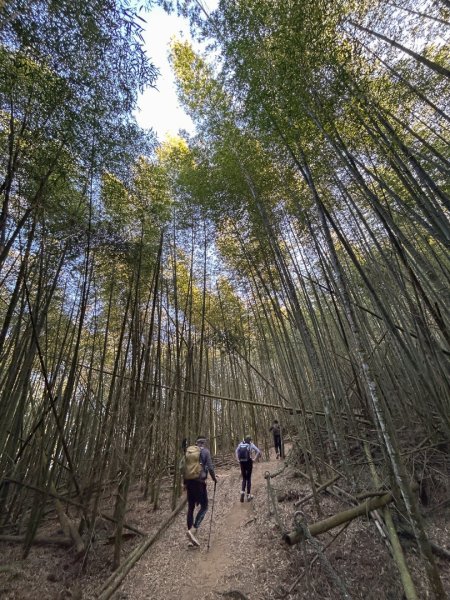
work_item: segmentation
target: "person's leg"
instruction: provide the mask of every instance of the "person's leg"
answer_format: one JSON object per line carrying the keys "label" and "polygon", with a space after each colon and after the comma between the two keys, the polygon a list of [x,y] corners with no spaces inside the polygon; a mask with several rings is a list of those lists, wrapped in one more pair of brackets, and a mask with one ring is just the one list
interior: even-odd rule
{"label": "person's leg", "polygon": [[247,491],[247,495],[250,496],[251,488],[251,480],[253,464],[253,460],[252,462],[251,460],[246,463],[247,467],[246,472],[246,479],[247,479],[246,483]]}
{"label": "person's leg", "polygon": [[198,541],[195,536],[196,531],[193,527],[193,516],[195,507],[198,502],[197,498],[196,481],[190,480],[186,482],[186,487],[188,499],[187,526],[187,536],[191,544],[198,546],[200,545]]}
{"label": "person's leg", "polygon": [[187,521],[188,527],[187,536],[191,543],[197,546],[201,545],[200,544],[195,536],[197,529],[197,517],[194,522],[194,512],[197,505],[201,503],[201,497],[199,485],[201,483],[197,480],[191,480],[187,482],[188,500],[188,512]]}
{"label": "person's leg", "polygon": [[206,482],[199,482],[198,491],[198,496],[197,496],[200,507],[195,519],[194,528],[198,529],[208,509],[208,502],[207,489]]}
{"label": "person's leg", "polygon": [[281,440],[280,436],[275,436],[274,438],[274,442],[277,459],[280,455],[281,457]]}
{"label": "person's leg", "polygon": [[246,468],[247,463],[245,462],[240,462],[241,473],[242,477],[242,491],[245,492],[246,483],[247,475],[247,466]]}
{"label": "person's leg", "polygon": [[192,528],[194,519],[193,520],[193,515],[195,507],[196,502],[195,495],[195,491],[192,485],[193,481],[186,481],[186,486],[188,503],[187,520],[187,527],[189,531]]}

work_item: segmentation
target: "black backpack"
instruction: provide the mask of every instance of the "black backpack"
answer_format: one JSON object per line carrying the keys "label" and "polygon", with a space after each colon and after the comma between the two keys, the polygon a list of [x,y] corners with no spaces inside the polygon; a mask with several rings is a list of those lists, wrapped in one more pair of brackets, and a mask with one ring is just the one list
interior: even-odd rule
{"label": "black backpack", "polygon": [[241,442],[238,447],[237,453],[239,461],[242,462],[246,462],[250,460],[251,460],[250,448],[250,444],[243,442]]}

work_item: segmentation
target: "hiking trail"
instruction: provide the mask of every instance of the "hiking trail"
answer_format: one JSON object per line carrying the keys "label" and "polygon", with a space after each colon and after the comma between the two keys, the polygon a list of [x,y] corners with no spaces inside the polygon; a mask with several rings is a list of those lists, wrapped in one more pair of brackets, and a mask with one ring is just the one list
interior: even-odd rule
{"label": "hiking trail", "polygon": [[[309,482],[302,475],[293,456],[286,447],[289,457],[289,466],[283,470],[284,461],[277,461],[272,449],[269,460],[254,463],[252,486],[254,500],[240,503],[241,476],[238,463],[230,460],[216,470],[219,480],[216,488],[215,505],[212,511],[213,481],[208,481],[209,509],[198,533],[201,548],[189,548],[186,533],[186,504],[135,564],[110,600],[286,600],[303,599],[336,600],[340,597],[336,582],[336,575],[343,581],[355,600],[396,600],[404,596],[397,569],[386,544],[372,520],[362,516],[320,536],[321,552],[309,545],[288,546],[282,536],[282,531],[293,531],[297,499],[303,499],[301,509],[310,524],[348,509],[348,503],[333,494],[320,494],[320,515],[311,499]],[[114,541],[114,528],[108,520],[98,518],[98,537],[92,546],[86,571],[82,573],[82,564],[66,547],[47,545],[36,547],[24,561],[21,557],[22,549],[18,544],[4,544],[3,562],[14,570],[0,574],[0,598],[7,600],[95,600],[112,571],[111,545]],[[171,514],[171,477],[165,477],[161,483],[161,501],[158,509],[154,510],[152,501],[143,497],[141,484],[137,482],[131,492],[126,522],[145,532],[149,540],[156,533]],[[429,537],[444,549],[448,543],[448,515],[443,511],[428,521]],[[423,568],[415,547],[410,545],[404,547],[420,598],[427,597]],[[126,561],[145,539],[128,532],[124,535],[122,561]],[[276,513],[269,516],[265,471],[278,476],[270,481],[276,500]],[[440,569],[446,589],[450,590],[450,572],[448,559],[440,559]],[[104,499],[103,510],[111,513],[116,497],[112,495]],[[55,519],[49,519],[45,535],[55,535]],[[323,565],[319,555],[325,553],[334,573]],[[207,547],[212,512],[213,516],[209,551]]]}
{"label": "hiking trail", "polygon": [[210,600],[222,597],[243,598],[249,594],[250,600],[256,600],[252,587],[251,579],[257,575],[252,559],[258,552],[257,540],[252,534],[252,527],[258,516],[266,516],[267,510],[265,472],[276,470],[280,464],[271,449],[269,461],[259,461],[254,463],[252,478],[252,492],[254,500],[240,503],[241,476],[238,464],[226,470],[217,469],[218,481],[217,485],[209,551],[207,547],[210,524],[214,483],[208,478],[209,509],[197,535],[201,548],[189,547],[186,535],[186,507],[133,569],[123,583],[116,597],[121,598],[164,600]]}

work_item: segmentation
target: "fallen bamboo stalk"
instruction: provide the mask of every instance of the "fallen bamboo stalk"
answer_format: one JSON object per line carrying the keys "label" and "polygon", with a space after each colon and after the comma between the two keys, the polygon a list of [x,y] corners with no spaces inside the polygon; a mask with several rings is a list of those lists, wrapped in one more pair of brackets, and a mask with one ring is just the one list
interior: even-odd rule
{"label": "fallen bamboo stalk", "polygon": [[[321,492],[329,486],[336,482],[339,478],[340,480],[340,475],[336,475],[336,476],[318,487],[317,486],[316,493],[317,493]],[[300,506],[315,496],[312,493],[307,496],[301,499],[294,503],[294,507]]]}
{"label": "fallen bamboo stalk", "polygon": [[[360,516],[367,515],[377,509],[385,506],[394,500],[394,498],[391,492],[387,492],[383,496],[371,498],[360,504],[350,509],[341,512],[309,526],[309,531],[312,536],[317,536],[341,524],[355,519]],[[293,545],[303,540],[303,535],[301,530],[297,530],[292,532],[284,534],[283,538],[289,545]],[[414,481],[411,486],[411,491],[416,491],[419,485]],[[354,498],[351,495],[346,493],[350,498]]]}
{"label": "fallen bamboo stalk", "polygon": [[382,490],[378,491],[370,491],[362,493],[357,495],[356,498],[361,501],[362,500],[373,497],[377,497],[382,496],[389,492],[386,490]]}
{"label": "fallen bamboo stalk", "polygon": [[[154,386],[176,392],[213,399],[263,407],[264,408],[273,408],[294,414],[294,410],[296,414],[303,414],[303,412],[310,417],[316,415],[325,417],[325,411],[319,411],[305,410],[288,405],[284,406],[279,404],[261,402],[226,396],[194,390],[185,389],[152,381],[141,381],[126,375],[120,375],[121,378],[132,381],[139,381],[139,383],[148,383]],[[352,417],[358,420],[361,424],[372,425],[372,422],[366,419],[362,416],[356,413]],[[80,363],[80,366],[86,367],[96,371],[112,375],[112,372],[102,369],[95,368],[91,366],[84,365]],[[350,417],[344,413],[339,413],[339,417],[346,420]],[[280,396],[285,400],[284,396]]]}
{"label": "fallen bamboo stalk", "polygon": [[[336,485],[332,485],[334,486],[330,489],[330,492],[338,498],[342,500],[342,497],[346,498],[351,504],[358,505],[358,499],[354,496]],[[383,495],[390,492],[385,491]]]}
{"label": "fallen bamboo stalk", "polygon": [[142,556],[158,538],[160,535],[171,523],[185,505],[188,498],[184,498],[174,510],[161,524],[158,530],[150,537],[146,539],[134,549],[123,563],[119,567],[104,583],[98,593],[97,600],[108,600],[119,587],[127,575]]}
{"label": "fallen bamboo stalk", "polygon": [[[73,540],[69,537],[62,536],[58,537],[44,536],[36,536],[31,543],[34,545],[56,545],[66,547],[70,547],[74,544]],[[0,542],[17,543],[25,543],[25,536],[21,535],[10,535],[4,534],[0,536]]]}
{"label": "fallen bamboo stalk", "polygon": [[[50,497],[54,499],[78,508],[83,510],[83,506],[79,503],[70,499],[65,496],[62,496],[49,490],[45,490],[36,486],[11,478],[7,478],[2,481],[13,483],[15,484],[37,492]],[[124,523],[123,526],[124,528],[134,532],[140,536],[145,537],[146,533],[133,526]],[[116,519],[106,514],[101,512],[97,512],[98,516],[110,522],[117,523]]]}
{"label": "fallen bamboo stalk", "polygon": [[[376,509],[384,506],[393,500],[393,496],[390,492],[383,495],[384,496],[369,499],[353,508],[343,511],[325,519],[317,522],[308,527],[312,536],[316,536],[340,525],[346,522],[367,514]],[[284,534],[283,539],[290,545],[294,545],[303,539],[303,535],[301,529]]]}

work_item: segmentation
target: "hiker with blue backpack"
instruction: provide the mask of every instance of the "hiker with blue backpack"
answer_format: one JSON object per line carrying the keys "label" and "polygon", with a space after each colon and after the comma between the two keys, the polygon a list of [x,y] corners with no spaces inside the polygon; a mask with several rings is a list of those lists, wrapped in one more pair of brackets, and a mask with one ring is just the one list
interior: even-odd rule
{"label": "hiker with blue backpack", "polygon": [[[187,525],[187,537],[191,544],[198,547],[200,544],[196,536],[199,527],[203,520],[208,509],[208,499],[206,479],[209,473],[216,486],[217,480],[209,449],[206,446],[206,438],[203,436],[199,436],[196,441],[196,445],[188,446],[185,451],[183,470],[183,478],[188,500]],[[200,507],[194,519],[194,509],[199,505]]]}
{"label": "hiker with blue backpack", "polygon": [[239,443],[235,451],[236,458],[240,464],[242,479],[242,490],[240,496],[240,501],[244,503],[244,500],[251,501],[254,497],[251,493],[251,479],[253,466],[253,462],[262,454],[258,447],[254,444],[252,442],[251,436],[246,435],[242,442]]}

